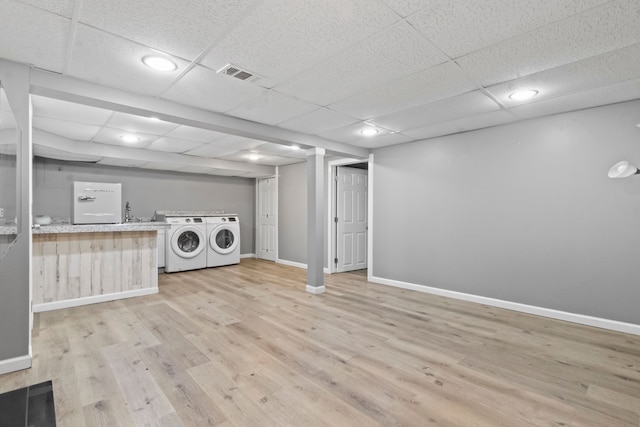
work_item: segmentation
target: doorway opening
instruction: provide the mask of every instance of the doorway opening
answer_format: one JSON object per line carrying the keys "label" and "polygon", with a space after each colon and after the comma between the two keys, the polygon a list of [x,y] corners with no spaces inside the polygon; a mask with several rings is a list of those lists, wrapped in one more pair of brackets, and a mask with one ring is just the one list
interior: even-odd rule
{"label": "doorway opening", "polygon": [[370,174],[373,160],[372,156],[368,159],[346,159],[329,162],[329,207],[328,216],[329,220],[328,229],[328,255],[327,264],[330,273],[337,273],[353,271],[361,271],[364,275],[369,267],[370,249],[370,202],[369,198]]}

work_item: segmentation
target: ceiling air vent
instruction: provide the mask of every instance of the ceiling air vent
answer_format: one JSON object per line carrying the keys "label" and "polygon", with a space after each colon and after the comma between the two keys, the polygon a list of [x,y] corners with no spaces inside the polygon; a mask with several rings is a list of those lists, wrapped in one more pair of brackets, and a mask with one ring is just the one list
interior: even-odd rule
{"label": "ceiling air vent", "polygon": [[231,64],[227,64],[227,65],[217,71],[217,73],[226,75],[245,81],[249,81],[253,82],[259,79],[259,77],[253,73],[242,69],[236,66]]}

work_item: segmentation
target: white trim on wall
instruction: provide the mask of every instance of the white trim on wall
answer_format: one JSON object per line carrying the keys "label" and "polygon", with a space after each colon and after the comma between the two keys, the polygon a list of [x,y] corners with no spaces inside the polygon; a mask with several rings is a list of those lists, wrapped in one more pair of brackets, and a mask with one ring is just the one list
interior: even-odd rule
{"label": "white trim on wall", "polygon": [[32,357],[31,352],[27,355],[5,360],[0,361],[0,375],[8,373],[22,370],[26,369],[31,368],[32,364]]}
{"label": "white trim on wall", "polygon": [[33,312],[42,312],[91,304],[116,300],[153,294],[157,294],[160,290],[156,287],[151,288],[141,289],[86,297],[38,304],[33,304]]}
{"label": "white trim on wall", "polygon": [[374,155],[372,152],[369,156],[368,165],[368,182],[369,188],[367,197],[368,205],[368,224],[367,249],[368,253],[367,255],[368,259],[367,278],[368,281],[372,281],[373,275],[373,203],[374,194],[373,190],[374,186]]}
{"label": "white trim on wall", "polygon": [[256,258],[256,254],[254,253],[251,253],[247,254],[240,254],[240,257],[241,259],[246,258]]}
{"label": "white trim on wall", "polygon": [[[303,263],[296,262],[277,258],[275,262],[279,264],[290,266],[298,268],[305,269],[305,271],[308,267],[307,264]],[[326,275],[331,273],[329,269],[325,267],[324,269],[323,267],[323,271]]]}
{"label": "white trim on wall", "polygon": [[375,283],[405,289],[481,304],[549,318],[595,327],[636,335],[640,335],[640,325],[622,322],[573,313],[502,300],[469,294],[400,281],[371,276],[371,269],[369,269],[369,281]]}

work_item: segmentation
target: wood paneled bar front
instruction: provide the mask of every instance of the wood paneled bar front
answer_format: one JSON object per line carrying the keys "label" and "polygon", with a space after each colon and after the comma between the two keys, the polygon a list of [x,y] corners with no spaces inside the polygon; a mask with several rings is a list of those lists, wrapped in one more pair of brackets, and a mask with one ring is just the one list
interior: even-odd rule
{"label": "wood paneled bar front", "polygon": [[32,296],[34,312],[45,311],[125,298],[158,293],[157,231],[169,226],[164,223],[149,222],[106,225],[57,225],[43,226],[33,229],[32,269]]}

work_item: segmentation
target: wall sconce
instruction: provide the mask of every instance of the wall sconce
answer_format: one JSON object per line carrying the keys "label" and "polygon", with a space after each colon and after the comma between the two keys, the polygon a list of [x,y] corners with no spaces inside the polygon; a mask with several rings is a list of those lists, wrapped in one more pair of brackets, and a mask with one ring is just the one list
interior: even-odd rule
{"label": "wall sconce", "polygon": [[640,173],[636,167],[627,161],[620,161],[612,166],[609,170],[608,175],[609,178],[617,179],[618,178],[626,178]]}

